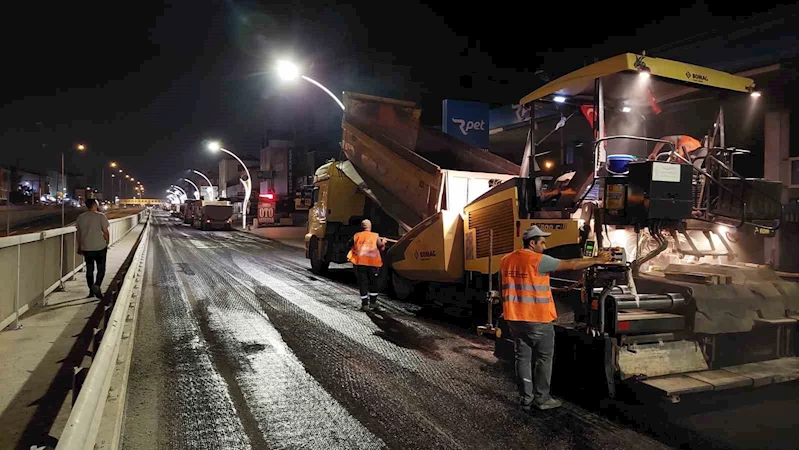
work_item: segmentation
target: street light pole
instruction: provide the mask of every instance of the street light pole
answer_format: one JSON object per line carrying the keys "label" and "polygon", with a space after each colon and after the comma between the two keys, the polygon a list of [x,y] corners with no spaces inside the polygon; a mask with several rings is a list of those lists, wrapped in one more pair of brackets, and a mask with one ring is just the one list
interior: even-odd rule
{"label": "street light pole", "polygon": [[213,185],[211,181],[206,175],[201,172],[197,170],[192,170],[194,173],[199,175],[205,179],[208,183],[209,184],[208,188],[209,196],[211,200],[216,200],[216,199],[213,193]]}
{"label": "street light pole", "polygon": [[249,207],[249,202],[252,190],[251,181],[251,177],[248,169],[242,160],[232,152],[220,146],[219,143],[213,142],[208,145],[208,148],[213,151],[217,150],[222,151],[236,159],[240,165],[244,168],[247,178],[247,180],[241,180],[241,181],[245,188],[245,196],[242,211],[243,229],[247,230],[246,214]]}
{"label": "street light pole", "polygon": [[65,225],[65,211],[64,204],[65,196],[64,192],[66,192],[65,187],[59,186],[59,184],[65,185],[65,174],[64,153],[62,150],[61,155],[61,178],[57,186],[58,189],[62,189],[61,200],[61,227],[63,228]]}
{"label": "street light pole", "polygon": [[190,180],[186,178],[184,178],[182,179],[192,185],[195,189],[195,194],[196,200],[200,200],[200,191],[198,187],[195,183]]}
{"label": "street light pole", "polygon": [[331,97],[344,112],[345,107],[339,98],[323,85],[317,81],[307,76],[300,74],[300,70],[298,66],[288,61],[281,60],[277,62],[277,71],[279,76],[283,79],[288,81],[300,78],[318,87]]}
{"label": "street light pole", "polygon": [[180,188],[179,186],[173,185],[171,187],[176,190],[180,192],[181,195],[187,199],[188,198],[187,194],[184,189]]}
{"label": "street light pole", "polygon": [[321,89],[326,93],[338,104],[342,111],[344,111],[345,107],[343,103],[339,100],[339,98],[324,86],[320,83],[315,80],[303,75],[299,77],[313,84]]}

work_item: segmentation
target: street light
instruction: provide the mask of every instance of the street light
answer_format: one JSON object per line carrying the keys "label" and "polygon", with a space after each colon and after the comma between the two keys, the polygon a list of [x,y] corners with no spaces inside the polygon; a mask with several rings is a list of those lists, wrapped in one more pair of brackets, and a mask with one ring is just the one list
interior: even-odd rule
{"label": "street light", "polygon": [[195,198],[196,200],[200,200],[200,192],[198,186],[193,182],[187,178],[182,178],[182,180],[187,182],[193,186],[195,190]]}
{"label": "street light", "polygon": [[240,179],[245,189],[245,195],[242,212],[243,229],[247,229],[246,214],[249,207],[249,203],[252,187],[251,177],[248,169],[242,160],[232,152],[224,148],[216,141],[212,141],[207,145],[208,149],[214,152],[219,151],[225,152],[236,159],[240,165],[244,168],[247,178],[246,180]]}
{"label": "street light", "polygon": [[[176,197],[179,201],[178,203],[182,203],[184,201],[184,197],[183,193],[179,191],[173,186],[166,192],[169,192]],[[176,190],[171,190],[171,189],[175,189]]]}
{"label": "street light", "polygon": [[181,198],[181,201],[186,201],[184,200],[188,198],[186,191],[179,187],[180,186],[171,185],[171,188],[176,190],[179,191],[179,198]]}
{"label": "street light", "polygon": [[214,197],[213,190],[213,186],[211,181],[206,175],[201,172],[197,170],[192,170],[195,174],[199,175],[205,179],[209,185],[207,189],[208,189],[208,197],[212,200],[216,200]]}
{"label": "street light", "polygon": [[297,65],[285,60],[278,60],[276,66],[276,70],[280,78],[286,81],[292,81],[300,78],[320,88],[332,98],[344,112],[345,106],[339,99],[339,98],[323,85],[317,81],[300,73],[300,69]]}

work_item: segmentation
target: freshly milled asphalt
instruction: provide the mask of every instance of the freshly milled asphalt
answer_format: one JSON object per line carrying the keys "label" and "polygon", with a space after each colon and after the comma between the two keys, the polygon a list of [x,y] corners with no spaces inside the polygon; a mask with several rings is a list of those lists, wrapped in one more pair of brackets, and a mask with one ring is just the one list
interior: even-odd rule
{"label": "freshly milled asphalt", "polygon": [[313,276],[301,250],[239,232],[200,232],[162,214],[152,217],[151,249],[129,383],[123,442],[125,449],[370,448],[603,448],[666,448],[662,443],[570,402],[558,410],[525,414],[516,409],[517,396],[512,377],[492,354],[493,344],[456,327],[416,317],[419,307],[381,297],[382,309],[374,313],[360,313],[357,290],[348,271],[331,269],[330,277]]}

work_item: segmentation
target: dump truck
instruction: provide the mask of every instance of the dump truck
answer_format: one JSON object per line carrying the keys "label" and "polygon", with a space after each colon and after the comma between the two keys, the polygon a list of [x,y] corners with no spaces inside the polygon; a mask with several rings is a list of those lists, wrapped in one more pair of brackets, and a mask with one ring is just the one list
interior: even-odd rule
{"label": "dump truck", "polygon": [[[437,217],[456,217],[466,204],[499,183],[518,175],[519,166],[481,149],[474,148],[437,130],[419,127],[421,110],[415,103],[354,93],[344,92],[345,113],[342,123],[342,149],[347,161],[331,161],[318,168],[315,173],[306,241],[306,254],[315,273],[321,273],[332,263],[347,263],[348,240],[360,229],[360,220],[370,218],[375,232],[394,241],[422,222]],[[402,279],[392,277],[399,296],[408,292]],[[453,277],[442,274],[447,279]]]}
{"label": "dump truck", "polygon": [[201,202],[200,200],[187,199],[184,203],[183,216],[183,223],[186,224],[192,225],[194,221],[197,211]]}
{"label": "dump truck", "polygon": [[[496,356],[511,361],[514,346],[500,313],[499,270],[502,257],[522,247],[521,233],[533,223],[550,232],[548,253],[561,258],[593,257],[599,249],[612,249],[615,262],[552,279],[557,309],[554,381],[574,392],[587,392],[613,398],[620,387],[637,389],[674,402],[691,393],[773,384],[799,378],[799,360],[795,353],[799,315],[799,286],[765,267],[749,268],[729,236],[733,230],[756,230],[761,236],[779,228],[782,217],[779,182],[744,177],[733,170],[733,160],[744,158],[748,152],[730,145],[731,129],[724,115],[759,98],[750,79],[694,65],[629,53],[595,63],[551,82],[521,99],[532,115],[521,175],[497,185],[464,207],[459,232],[445,222],[424,221],[408,232],[387,252],[396,276],[416,281],[431,302],[472,311],[485,323],[476,330],[496,337]],[[556,149],[565,138],[585,142],[572,164],[562,164],[560,177],[539,168],[538,153]],[[443,283],[438,274],[462,254],[462,280]],[[692,133],[702,145],[690,149],[669,136]],[[422,261],[427,248],[448,249],[443,258]],[[566,123],[570,134],[548,142],[546,137]],[[537,117],[537,112],[554,110],[557,116]]]}
{"label": "dump truck", "polygon": [[229,201],[216,201],[202,200],[195,203],[197,210],[194,216],[193,227],[202,230],[232,230],[232,224],[233,207]]}

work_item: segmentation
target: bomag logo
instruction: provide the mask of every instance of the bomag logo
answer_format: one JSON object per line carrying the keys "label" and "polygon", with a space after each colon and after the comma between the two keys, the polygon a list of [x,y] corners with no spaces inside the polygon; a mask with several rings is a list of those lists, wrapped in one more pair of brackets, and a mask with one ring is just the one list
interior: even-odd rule
{"label": "bomag logo", "polygon": [[698,82],[708,82],[709,80],[707,76],[705,75],[689,72],[691,71],[686,71],[686,77],[690,80]]}
{"label": "bomag logo", "polygon": [[436,253],[435,250],[426,250],[424,251],[415,251],[414,254],[415,259],[419,259],[424,260],[436,257]]}
{"label": "bomag logo", "polygon": [[566,225],[562,223],[533,223],[532,225],[538,226],[541,229],[545,231],[562,230],[566,229]]}

